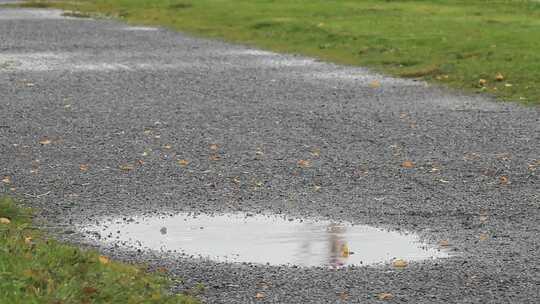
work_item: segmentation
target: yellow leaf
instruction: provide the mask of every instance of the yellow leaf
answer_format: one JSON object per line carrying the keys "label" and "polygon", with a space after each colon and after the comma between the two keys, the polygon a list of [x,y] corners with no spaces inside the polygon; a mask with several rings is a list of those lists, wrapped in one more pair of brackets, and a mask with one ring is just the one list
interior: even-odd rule
{"label": "yellow leaf", "polygon": [[265,298],[265,295],[263,293],[257,292],[259,293],[256,293],[255,297],[256,299],[260,299]]}
{"label": "yellow leaf", "polygon": [[129,171],[134,169],[134,166],[130,164],[122,164],[124,165],[120,165],[119,168],[124,171]]}
{"label": "yellow leaf", "polygon": [[33,239],[31,236],[28,236],[24,238],[24,242],[27,244],[31,244]]}
{"label": "yellow leaf", "polygon": [[0,217],[0,224],[10,224],[11,222],[8,218]]}
{"label": "yellow leaf", "polygon": [[390,300],[394,298],[394,296],[390,293],[381,293],[378,295],[378,299],[381,300]]}
{"label": "yellow leaf", "polygon": [[348,244],[343,244],[341,247],[341,256],[346,258],[350,256],[350,251],[348,246],[346,245]]}
{"label": "yellow leaf", "polygon": [[189,161],[184,159],[180,159],[182,160],[178,160],[178,164],[183,167],[187,167],[185,166],[189,165]]}
{"label": "yellow leaf", "polygon": [[404,168],[410,169],[415,167],[414,163],[411,161],[407,161],[409,160],[405,161],[400,165]]}
{"label": "yellow leaf", "polygon": [[319,157],[320,156],[320,152],[321,152],[319,148],[314,148],[313,150],[312,148],[311,154],[316,157]]}
{"label": "yellow leaf", "polygon": [[2,178],[2,183],[7,184],[11,184],[11,178],[8,176],[4,176],[3,180]]}
{"label": "yellow leaf", "polygon": [[104,256],[99,256],[99,258],[98,259],[101,264],[106,265],[110,263],[110,259],[108,257]]}
{"label": "yellow leaf", "polygon": [[370,87],[374,88],[378,88],[382,85],[381,84],[379,80],[374,80],[370,83]]}
{"label": "yellow leaf", "polygon": [[303,168],[307,168],[311,167],[311,161],[309,160],[299,160],[297,164],[298,164],[299,167]]}
{"label": "yellow leaf", "polygon": [[402,259],[398,259],[394,260],[392,264],[394,267],[401,268],[407,267],[408,265],[407,261],[406,261]]}
{"label": "yellow leaf", "polygon": [[506,176],[500,176],[499,179],[499,181],[501,185],[505,185],[509,184],[509,178]]}
{"label": "yellow leaf", "polygon": [[487,80],[483,79],[479,79],[479,82],[478,82],[480,86],[484,87],[487,83]]}
{"label": "yellow leaf", "polygon": [[485,233],[481,233],[479,236],[479,240],[484,241],[488,239],[488,235]]}
{"label": "yellow leaf", "polygon": [[505,79],[503,75],[504,74],[502,74],[499,72],[498,72],[495,77],[496,80],[499,81],[503,81]]}
{"label": "yellow leaf", "polygon": [[50,139],[46,138],[45,138],[40,141],[38,142],[43,145],[48,145],[52,143],[52,141]]}

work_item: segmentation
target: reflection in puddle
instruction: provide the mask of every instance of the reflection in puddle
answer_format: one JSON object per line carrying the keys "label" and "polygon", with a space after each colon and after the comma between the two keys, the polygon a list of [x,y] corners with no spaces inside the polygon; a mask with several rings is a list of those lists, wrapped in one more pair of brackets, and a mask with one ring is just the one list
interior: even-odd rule
{"label": "reflection in puddle", "polygon": [[327,266],[336,268],[349,265],[360,265],[386,263],[396,258],[404,259],[409,261],[447,257],[448,253],[420,243],[416,235],[381,230],[370,226],[331,222],[312,219],[294,220],[276,216],[232,214],[211,216],[207,215],[192,215],[184,213],[173,216],[137,217],[124,220],[107,220],[97,225],[82,227],[83,231],[106,243],[113,243],[129,249],[151,249],[226,262],[246,262],[277,265],[288,264],[302,266]]}

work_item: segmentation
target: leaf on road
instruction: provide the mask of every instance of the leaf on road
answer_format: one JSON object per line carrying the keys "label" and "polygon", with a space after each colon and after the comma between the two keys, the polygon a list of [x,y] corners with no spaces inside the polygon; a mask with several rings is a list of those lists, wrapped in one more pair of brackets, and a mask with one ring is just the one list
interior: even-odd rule
{"label": "leaf on road", "polygon": [[52,141],[51,140],[47,138],[44,138],[38,142],[42,145],[48,145],[52,143]]}
{"label": "leaf on road", "polygon": [[220,156],[216,154],[212,154],[209,158],[210,160],[217,161],[221,159],[221,158]]}
{"label": "leaf on road", "polygon": [[439,246],[444,247],[448,247],[449,245],[449,241],[447,240],[442,240],[439,242]]}
{"label": "leaf on road", "polygon": [[256,292],[255,298],[257,299],[261,299],[265,298],[265,294],[264,294],[260,292],[258,292],[257,294]]}
{"label": "leaf on road", "polygon": [[0,224],[10,224],[11,222],[8,218],[0,217]]}
{"label": "leaf on road", "polygon": [[2,183],[7,184],[11,184],[11,180],[10,176],[4,176],[4,177],[2,180],[1,179]]}
{"label": "leaf on road", "polygon": [[406,261],[402,259],[397,259],[393,261],[392,265],[395,267],[400,268],[404,268],[408,266],[408,265],[407,261]]}
{"label": "leaf on road", "polygon": [[189,165],[189,161],[184,159],[180,159],[182,160],[178,160],[178,164],[183,167],[185,167]]}
{"label": "leaf on road", "polygon": [[24,239],[25,244],[29,244],[28,245],[32,243],[33,239],[31,236],[28,236],[24,238]]}
{"label": "leaf on road", "polygon": [[299,167],[303,168],[307,168],[311,167],[311,161],[309,160],[299,160],[297,163]]}
{"label": "leaf on road", "polygon": [[130,171],[134,169],[134,165],[130,164],[122,164],[124,165],[120,165],[119,168],[123,171]]}
{"label": "leaf on road", "polygon": [[378,88],[382,85],[381,84],[379,80],[374,80],[370,83],[370,87],[373,88]]}
{"label": "leaf on road", "polygon": [[97,292],[97,289],[93,287],[84,287],[83,289],[83,293],[87,295],[91,295]]}
{"label": "leaf on road", "polygon": [[400,165],[404,168],[410,169],[415,167],[415,164],[411,161],[407,161],[409,160],[405,161]]}
{"label": "leaf on road", "polygon": [[390,300],[394,298],[393,294],[389,293],[382,293],[378,294],[377,298],[380,300]]}
{"label": "leaf on road", "polygon": [[318,185],[315,185],[313,188],[313,190],[317,192],[321,190],[322,187]]}
{"label": "leaf on road", "polygon": [[345,258],[350,256],[350,252],[351,254],[349,247],[348,248],[347,244],[343,244],[341,247],[341,257],[345,257]]}
{"label": "leaf on road", "polygon": [[219,150],[219,145],[217,144],[212,144],[209,146],[210,150],[216,151]]}
{"label": "leaf on road", "polygon": [[319,148],[314,148],[313,150],[312,148],[311,155],[315,157],[319,157],[320,156],[320,152],[321,152]]}
{"label": "leaf on road", "polygon": [[86,164],[81,164],[79,167],[79,168],[81,172],[85,172],[89,170],[89,166]]}
{"label": "leaf on road", "polygon": [[510,179],[506,176],[500,176],[499,179],[500,184],[502,185],[506,185],[510,183],[509,180]]}
{"label": "leaf on road", "polygon": [[479,236],[479,240],[484,241],[488,239],[488,235],[485,233],[481,233]]}
{"label": "leaf on road", "polygon": [[167,150],[173,149],[172,148],[172,146],[168,144],[166,145],[164,145],[163,148]]}

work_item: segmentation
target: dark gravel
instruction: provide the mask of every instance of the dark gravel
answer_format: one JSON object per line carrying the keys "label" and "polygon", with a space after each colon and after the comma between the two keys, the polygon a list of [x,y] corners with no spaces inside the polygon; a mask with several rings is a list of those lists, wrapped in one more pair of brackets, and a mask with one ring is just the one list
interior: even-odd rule
{"label": "dark gravel", "polygon": [[[538,109],[490,101],[488,97],[463,95],[420,82],[388,78],[362,69],[322,63],[308,58],[262,52],[240,46],[190,37],[163,29],[133,28],[114,21],[64,18],[57,11],[0,9],[0,177],[9,176],[12,183],[4,183],[3,192],[15,194],[41,210],[41,216],[73,242],[83,241],[72,226],[108,215],[123,217],[131,214],[182,211],[218,212],[237,211],[284,213],[290,216],[318,216],[417,232],[433,243],[447,239],[459,255],[451,259],[412,264],[402,271],[386,267],[364,267],[335,270],[224,264],[113,250],[112,255],[128,260],[149,260],[154,267],[164,266],[183,280],[175,288],[184,291],[200,281],[208,287],[200,296],[209,303],[360,303],[379,302],[377,295],[383,292],[393,293],[393,303],[536,303],[540,302],[539,245],[540,200],[538,182],[540,122]],[[310,160],[309,168],[298,167],[298,160]],[[414,168],[401,168],[402,162],[413,161]],[[184,169],[176,162],[182,158],[190,162]],[[210,149],[211,144],[219,145],[217,152]],[[264,298],[256,299],[257,292],[264,293]]]}

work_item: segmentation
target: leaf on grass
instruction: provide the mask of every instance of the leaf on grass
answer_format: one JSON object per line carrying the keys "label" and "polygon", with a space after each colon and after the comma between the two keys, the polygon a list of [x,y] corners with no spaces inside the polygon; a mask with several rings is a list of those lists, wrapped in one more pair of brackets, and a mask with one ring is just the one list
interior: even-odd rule
{"label": "leaf on grass", "polygon": [[382,293],[378,294],[377,298],[380,300],[390,300],[394,298],[393,294],[389,293]]}
{"label": "leaf on grass", "polygon": [[499,72],[498,72],[495,77],[495,80],[499,81],[503,81],[505,78],[503,74]]}
{"label": "leaf on grass", "polygon": [[102,256],[102,255],[98,257],[99,262],[104,265],[110,264],[110,259],[108,257],[104,256]]}
{"label": "leaf on grass", "polygon": [[315,185],[313,188],[313,190],[318,192],[319,191],[320,191],[322,187],[318,185]]}
{"label": "leaf on grass", "polygon": [[31,236],[28,236],[24,238],[25,245],[26,244],[31,244],[33,239]]}
{"label": "leaf on grass", "polygon": [[11,222],[8,218],[0,217],[0,224],[10,224]]}
{"label": "leaf on grass", "polygon": [[11,184],[11,180],[10,176],[4,176],[3,180],[2,178],[2,183],[7,184]]}
{"label": "leaf on grass", "polygon": [[299,167],[303,168],[307,168],[311,167],[311,161],[309,160],[299,160],[297,163]]}
{"label": "leaf on grass", "polygon": [[483,79],[479,79],[478,84],[483,87],[487,84],[487,80]]}
{"label": "leaf on grass", "polygon": [[183,167],[185,167],[189,165],[189,161],[184,159],[180,159],[182,160],[178,160],[178,164]]}
{"label": "leaf on grass", "polygon": [[408,161],[405,161],[400,165],[404,168],[410,169],[415,167],[415,165],[412,161],[406,160]]}
{"label": "leaf on grass", "polygon": [[83,289],[83,293],[87,295],[91,295],[97,292],[97,289],[93,287],[84,287]]}
{"label": "leaf on grass", "polygon": [[52,141],[51,140],[47,138],[44,138],[38,142],[42,145],[48,145],[52,143]]}
{"label": "leaf on grass", "polygon": [[402,259],[397,259],[393,261],[392,265],[395,267],[400,268],[404,268],[408,266],[408,265],[407,261],[406,261]]}

